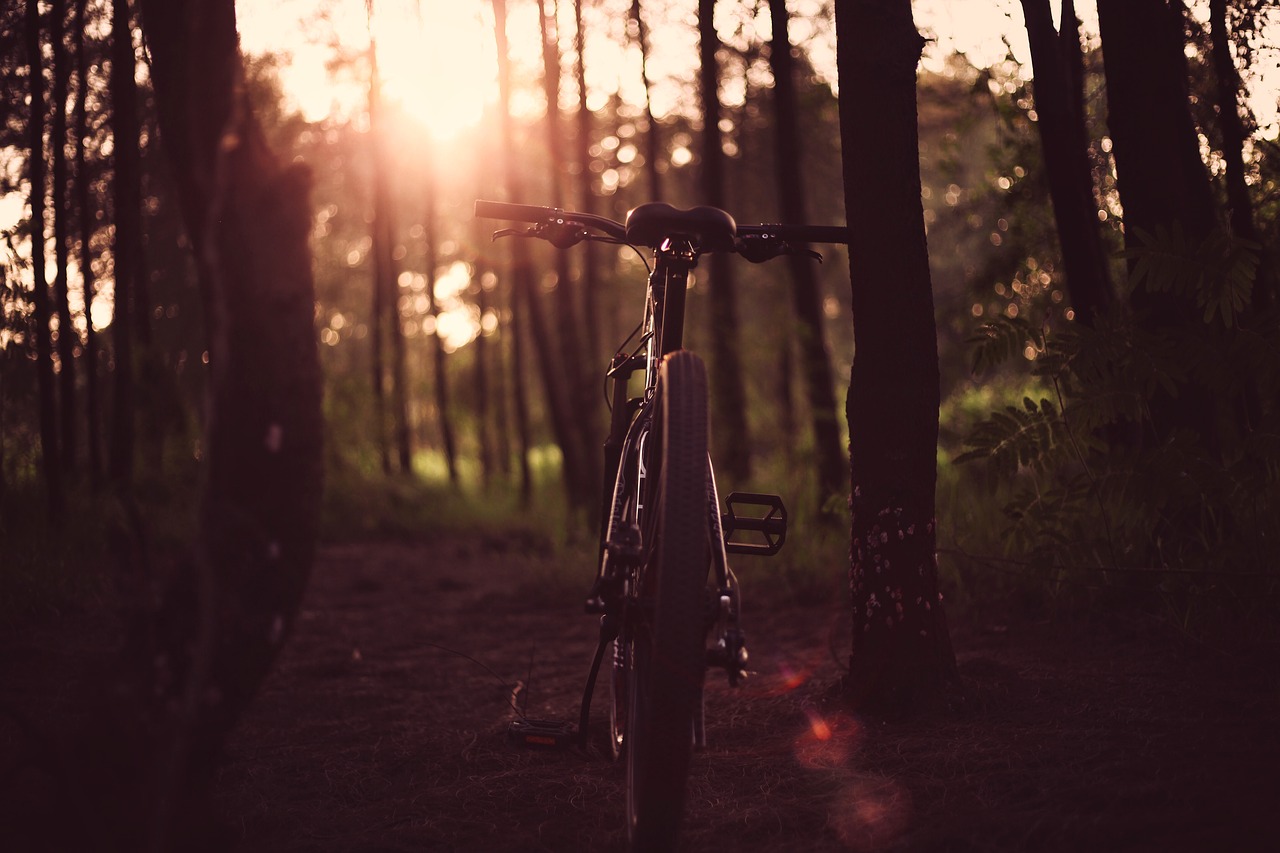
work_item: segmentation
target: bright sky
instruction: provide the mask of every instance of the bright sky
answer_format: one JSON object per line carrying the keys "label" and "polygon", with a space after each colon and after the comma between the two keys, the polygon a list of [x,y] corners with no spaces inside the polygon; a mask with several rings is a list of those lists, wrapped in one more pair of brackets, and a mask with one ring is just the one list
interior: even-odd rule
{"label": "bright sky", "polygon": [[[375,29],[386,90],[438,136],[450,136],[478,120],[485,102],[497,99],[491,4],[482,0],[375,0]],[[283,72],[286,90],[310,119],[358,109],[365,96],[365,82],[350,74],[333,78],[326,68],[335,42],[354,52],[369,44],[364,0],[237,0],[243,47],[251,53],[275,51],[293,55]],[[925,66],[940,70],[944,56],[959,50],[980,67],[1003,60],[1009,50],[1030,72],[1030,59],[1019,0],[915,0],[915,22],[930,39]],[[629,0],[596,0],[584,4],[588,83],[593,109],[602,106],[609,94],[619,91],[628,102],[641,103],[638,53],[632,48],[621,50]],[[660,116],[675,110],[696,62],[696,0],[646,0],[644,8],[652,45],[650,73],[655,82],[655,110]],[[535,0],[509,0],[509,31],[517,81],[535,81],[541,69]],[[1265,136],[1280,135],[1276,94],[1280,89],[1280,37],[1263,46],[1253,70],[1259,77],[1251,104]],[[814,30],[807,20],[821,7],[819,0],[790,0],[795,41],[808,41],[815,67],[834,79],[834,45],[832,33]],[[745,4],[719,3],[716,26],[727,41],[737,29],[767,39],[770,30],[767,7],[760,3],[753,20]],[[541,101],[531,87],[517,92],[514,110],[523,113],[541,112]],[[1096,34],[1096,12],[1091,2],[1078,7],[1087,34]],[[572,2],[561,2],[561,25],[566,41],[573,34]],[[1192,0],[1192,8],[1204,18],[1207,0]],[[1052,2],[1056,17],[1061,2]]]}

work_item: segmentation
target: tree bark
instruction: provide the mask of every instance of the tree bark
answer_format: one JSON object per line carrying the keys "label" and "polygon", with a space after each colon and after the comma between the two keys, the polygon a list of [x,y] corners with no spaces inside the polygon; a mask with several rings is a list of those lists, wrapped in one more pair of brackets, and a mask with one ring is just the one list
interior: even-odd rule
{"label": "tree bark", "polygon": [[[582,13],[583,0],[574,0],[575,28],[575,70],[579,97],[577,116],[577,160],[580,194],[580,211],[594,215],[597,210],[596,196],[593,188],[591,146],[593,116],[588,105],[585,56],[585,35]],[[587,242],[582,245],[581,289],[584,323],[584,340],[585,362],[588,370],[584,375],[584,392],[590,395],[590,367],[600,363],[602,351],[599,296],[599,255],[595,243]]]}
{"label": "tree bark", "polygon": [[[373,2],[367,1],[370,35],[369,51],[371,68],[369,91],[370,133],[373,157],[373,212],[371,252],[373,256],[373,303],[374,319],[371,329],[371,344],[374,349],[373,368],[374,372],[375,416],[379,425],[380,452],[384,473],[391,473],[391,458],[386,435],[386,406],[389,391],[391,428],[399,470],[406,474],[411,472],[411,449],[407,411],[405,368],[405,347],[398,296],[399,292],[398,277],[394,256],[395,240],[394,214],[388,169],[390,152],[386,143],[376,41],[372,33]],[[389,337],[390,373],[384,365],[384,333]]]}
{"label": "tree bark", "polygon": [[103,471],[98,372],[98,340],[92,317],[92,312],[96,294],[96,285],[93,263],[92,238],[96,229],[97,199],[91,195],[86,153],[88,134],[88,61],[85,34],[87,0],[76,0],[74,24],[74,38],[77,73],[77,90],[74,117],[75,152],[74,167],[74,189],[79,229],[79,258],[86,326],[83,363],[85,367],[85,414],[87,457],[90,478],[95,489],[99,486]]}
{"label": "tree bark", "polygon": [[[1192,251],[1199,247],[1218,225],[1216,207],[1208,173],[1200,156],[1198,135],[1189,108],[1181,4],[1158,0],[1098,0],[1098,11],[1107,85],[1108,123],[1112,139],[1119,193],[1124,210],[1125,248],[1142,248],[1141,234],[1176,233]],[[1190,430],[1202,437],[1211,456],[1219,454],[1223,443],[1223,390],[1187,380],[1172,394],[1161,389],[1148,403],[1154,441],[1164,442],[1180,429]],[[1136,287],[1129,298],[1141,325],[1152,333],[1163,335],[1178,330],[1187,333],[1203,327],[1202,311],[1189,296]]]}
{"label": "tree bark", "polygon": [[1054,29],[1048,0],[1022,0],[1034,71],[1033,89],[1040,139],[1071,301],[1077,321],[1091,326],[1098,315],[1105,312],[1114,299],[1107,257],[1099,230],[1085,120],[1072,82],[1072,55],[1080,52],[1079,41],[1069,42],[1069,34],[1076,32],[1073,7],[1064,4],[1061,32]]}
{"label": "tree bark", "polygon": [[659,167],[662,150],[660,128],[653,111],[651,93],[651,81],[648,68],[649,47],[648,30],[643,18],[640,0],[632,0],[630,8],[630,16],[641,61],[641,75],[645,97],[646,135],[647,156],[645,165],[649,188],[649,201],[662,201],[662,182]]}
{"label": "tree bark", "polygon": [[850,247],[855,349],[847,408],[851,441],[852,528],[850,586],[853,614],[852,651],[846,692],[854,707],[874,713],[903,715],[940,705],[955,674],[955,662],[937,583],[935,497],[940,382],[932,290],[921,200],[915,71],[924,42],[913,24],[909,0],[837,0],[836,11],[841,134]]}
{"label": "tree bark", "polygon": [[117,693],[117,703],[132,702],[136,714],[113,717],[121,743],[141,750],[122,750],[120,772],[137,787],[123,786],[103,807],[118,810],[108,821],[127,836],[120,848],[153,851],[190,848],[204,841],[200,818],[207,814],[206,795],[225,736],[258,688],[292,624],[312,561],[321,488],[320,372],[313,327],[314,296],[310,250],[309,172],[304,165],[281,166],[270,152],[245,98],[232,0],[142,0],[162,142],[172,164],[202,282],[210,286],[211,385],[199,533],[193,560],[181,567],[153,624],[135,626],[134,657],[130,692]]}
{"label": "tree bark", "polygon": [[52,359],[51,308],[45,261],[46,182],[44,129],[46,107],[42,55],[42,27],[38,2],[27,2],[26,29],[30,95],[28,176],[31,188],[30,201],[31,210],[30,233],[32,248],[33,298],[42,466],[50,516],[57,521],[61,518],[64,502],[59,441],[55,381]]}
{"label": "tree bark", "polygon": [[76,359],[80,341],[72,319],[69,296],[69,257],[71,213],[67,199],[69,181],[66,151],[67,124],[66,119],[69,91],[70,66],[65,43],[66,0],[53,0],[50,12],[50,40],[53,50],[52,120],[50,130],[50,145],[52,157],[52,189],[55,253],[54,301],[58,325],[59,382],[60,462],[65,472],[71,473],[75,471],[78,442],[78,420],[76,372]]}
{"label": "tree bark", "polygon": [[[712,404],[715,414],[712,423],[717,458],[731,482],[743,483],[749,479],[751,470],[750,438],[746,412],[746,397],[739,350],[739,334],[736,303],[736,284],[729,254],[717,253],[709,257],[709,297]],[[703,119],[702,164],[702,186],[705,204],[723,209],[727,206],[723,144],[719,123],[721,116],[717,54],[720,44],[714,25],[715,0],[699,0],[698,13],[700,56],[700,90]]]}
{"label": "tree bark", "polygon": [[[1227,0],[1210,0],[1212,59],[1215,76],[1219,128],[1222,135],[1228,208],[1233,234],[1239,238],[1261,245],[1262,241],[1255,223],[1253,207],[1245,177],[1243,150],[1247,135],[1240,111],[1241,82],[1232,49],[1227,17]],[[1259,311],[1265,311],[1276,301],[1274,270],[1269,247],[1262,246],[1264,255],[1255,284],[1252,304]]]}
{"label": "tree bark", "polygon": [[[846,489],[846,454],[841,450],[833,377],[823,329],[822,295],[812,260],[797,254],[788,257],[802,366],[810,412],[817,470],[817,509],[820,513],[831,497],[844,494]],[[773,37],[769,54],[774,80],[776,151],[775,176],[783,222],[798,223],[807,222],[807,209],[802,170],[803,154],[794,78],[794,66],[789,38],[789,17],[784,0],[769,0]]]}
{"label": "tree bark", "polygon": [[[448,384],[447,358],[438,323],[432,334],[434,392],[449,480],[452,486],[458,486],[457,456],[456,445],[450,409],[450,396]],[[425,234],[426,250],[425,255],[426,293],[429,316],[438,321],[440,313],[434,292],[435,273],[438,264],[437,251],[437,221],[435,176],[432,170],[427,179],[425,222]],[[429,166],[434,169],[434,158]]]}
{"label": "tree bark", "polygon": [[[598,463],[592,449],[599,446],[598,430],[594,429],[592,397],[585,370],[586,365],[579,342],[585,324],[579,313],[567,250],[556,250],[553,255],[556,275],[555,304],[557,354],[540,344],[541,334],[536,339],[545,383],[565,386],[557,393],[565,397],[563,414],[556,416],[562,423],[557,432],[562,436],[561,447],[567,461],[572,453],[574,463],[565,470],[573,478],[568,489],[572,506],[591,511],[600,476]],[[549,12],[546,0],[540,0],[540,34],[542,39],[544,67],[544,90],[547,103],[546,126],[550,156],[550,206],[560,208],[565,206],[563,182],[567,161],[559,104],[561,66],[554,1]],[[538,318],[541,312],[536,289],[530,288],[527,294],[535,314],[530,317],[536,328],[543,325]]]}
{"label": "tree bark", "polygon": [[114,354],[113,399],[111,414],[109,465],[110,480],[119,489],[127,489],[132,485],[135,450],[135,386],[133,293],[141,251],[141,169],[135,76],[136,62],[133,46],[129,0],[113,0],[111,53],[112,65],[110,84],[113,135],[115,239],[113,247],[114,279],[113,313],[111,334]]}
{"label": "tree bark", "polygon": [[[533,288],[533,272],[527,247],[521,240],[511,243],[511,328],[512,332],[511,375],[519,452],[521,506],[529,506],[532,498],[532,477],[530,469],[532,438],[526,389],[523,379],[527,348],[525,318],[522,313]],[[502,147],[503,179],[509,201],[520,203],[523,198],[523,185],[516,159],[517,153],[514,124],[510,111],[511,73],[508,49],[506,0],[491,0],[495,15],[495,37],[497,50]],[[546,390],[554,432],[558,442],[564,439],[558,426],[559,419],[555,396],[549,384]],[[574,477],[570,472],[574,456],[573,448],[564,449],[564,478],[567,491],[571,490]],[[536,341],[540,336],[540,329],[534,324],[533,334]],[[536,307],[530,310],[528,318],[533,323]],[[541,372],[546,382],[546,369]]]}
{"label": "tree bark", "polygon": [[1157,227],[1179,223],[1187,240],[1199,243],[1216,225],[1215,207],[1207,172],[1200,156],[1198,139],[1188,106],[1182,32],[1178,13],[1163,0],[1098,0],[1098,10],[1107,85],[1108,123],[1113,142],[1119,189],[1124,208],[1125,240],[1127,248],[1138,245],[1137,230],[1153,233]]}

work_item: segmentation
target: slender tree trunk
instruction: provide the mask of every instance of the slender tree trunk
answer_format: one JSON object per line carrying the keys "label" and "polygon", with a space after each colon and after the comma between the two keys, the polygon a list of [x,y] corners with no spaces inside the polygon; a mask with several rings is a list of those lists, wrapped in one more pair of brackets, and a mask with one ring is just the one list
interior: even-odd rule
{"label": "slender tree trunk", "polygon": [[387,378],[384,360],[385,348],[383,337],[387,312],[385,305],[387,296],[381,264],[385,263],[385,252],[381,249],[382,237],[376,223],[379,204],[378,194],[383,190],[380,181],[381,146],[378,141],[376,116],[379,111],[380,85],[372,23],[373,11],[373,0],[366,0],[367,21],[370,35],[369,58],[371,70],[369,96],[370,134],[374,163],[374,225],[372,229],[374,270],[371,285],[371,306],[370,335],[372,383],[374,409],[373,414],[377,449],[383,474],[391,474],[392,467],[387,418]]}
{"label": "slender tree trunk", "polygon": [[[802,256],[789,256],[794,307],[796,315],[802,366],[811,416],[817,468],[818,510],[822,509],[833,495],[844,495],[846,484],[846,454],[842,451],[832,372],[823,329],[823,314],[821,289],[811,260]],[[784,222],[803,223],[808,220],[802,170],[803,154],[794,78],[794,67],[788,31],[789,18],[784,0],[770,0],[773,38],[769,54],[774,78],[776,149],[775,177]]]}
{"label": "slender tree trunk", "polygon": [[[593,187],[592,158],[590,152],[592,137],[592,114],[588,105],[585,56],[585,35],[582,12],[583,0],[574,0],[576,61],[575,68],[579,98],[577,117],[577,161],[581,194],[580,211],[594,214],[597,210],[596,196]],[[583,261],[581,280],[585,326],[584,345],[587,367],[599,363],[603,351],[601,339],[599,292],[600,288],[599,255],[595,243],[588,242],[582,245]],[[584,377],[584,387],[589,395],[590,381]]]}
{"label": "slender tree trunk", "polygon": [[[573,462],[565,468],[572,478],[569,488],[570,504],[590,511],[595,505],[593,498],[600,476],[596,456],[591,450],[600,444],[591,414],[594,410],[579,340],[585,323],[580,319],[567,251],[558,250],[553,253],[556,275],[555,304],[557,353],[553,353],[536,338],[546,383],[565,386],[558,393],[565,398],[563,411],[552,416],[562,423],[556,430],[567,461],[572,454]],[[565,207],[563,183],[567,160],[559,106],[561,66],[554,1],[547,9],[548,0],[540,0],[540,31],[543,48],[545,94],[547,102],[546,125],[551,163],[550,176],[550,207]],[[537,291],[531,287],[528,293],[531,303],[538,300]],[[536,318],[542,307],[534,305],[535,329],[542,325]]]}
{"label": "slender tree trunk", "polygon": [[[1261,239],[1255,223],[1253,207],[1245,177],[1243,150],[1247,136],[1240,112],[1240,98],[1242,87],[1227,28],[1227,0],[1210,0],[1212,62],[1215,73],[1219,128],[1223,138],[1223,156],[1226,166],[1226,185],[1229,216],[1234,236],[1261,245]],[[1264,255],[1254,289],[1253,302],[1256,309],[1266,311],[1276,300],[1273,260],[1269,248],[1263,246]]]}
{"label": "slender tree trunk", "polygon": [[[489,343],[482,327],[473,342],[473,378],[476,403],[475,411],[477,446],[483,489],[488,492],[495,474],[494,467],[492,432],[492,416]],[[474,297],[482,320],[490,310],[489,295],[483,282],[488,273],[487,266],[478,258],[475,263],[475,282]]]}
{"label": "slender tree trunk", "polygon": [[64,472],[73,473],[77,465],[78,421],[76,374],[75,365],[79,340],[71,315],[69,295],[69,255],[71,214],[67,197],[69,181],[66,151],[67,124],[66,117],[69,92],[70,65],[65,42],[66,0],[53,0],[50,12],[50,39],[53,50],[52,120],[50,130],[50,146],[52,157],[52,190],[56,270],[54,288],[55,309],[58,320],[59,387],[60,459]]}
{"label": "slender tree trunk", "polygon": [[836,12],[842,151],[850,247],[855,346],[847,409],[851,441],[852,531],[850,582],[854,620],[847,694],[857,709],[898,716],[941,704],[955,675],[955,662],[938,590],[935,551],[936,456],[940,392],[936,328],[920,191],[916,89],[916,68],[924,42],[913,24],[910,0],[837,0]]}
{"label": "slender tree trunk", "polygon": [[[431,337],[433,354],[434,384],[437,412],[450,483],[456,487],[458,483],[456,444],[450,411],[450,397],[448,383],[447,358],[438,323]],[[434,292],[435,275],[438,264],[437,244],[436,178],[433,170],[427,179],[425,222],[425,237],[426,245],[425,270],[427,281],[426,292],[429,316],[438,321],[439,311]]]}
{"label": "slender tree trunk", "polygon": [[[746,413],[746,397],[738,346],[739,336],[736,303],[736,287],[730,255],[718,252],[709,257],[709,296],[712,404],[716,416],[712,420],[717,457],[731,482],[742,483],[749,479],[751,470],[750,438]],[[719,123],[721,116],[717,52],[720,44],[714,25],[715,0],[699,0],[698,17],[700,40],[700,88],[703,120],[702,183],[705,204],[722,209],[727,206],[723,144]]]}
{"label": "slender tree trunk", "polygon": [[114,356],[114,396],[111,414],[109,466],[110,480],[119,488],[127,489],[132,484],[135,449],[135,377],[133,323],[133,295],[141,249],[141,170],[135,75],[136,64],[133,46],[129,0],[113,0],[111,45],[112,67],[110,83],[113,134],[115,238],[113,250],[114,282],[112,337]]}
{"label": "slender tree trunk", "polygon": [[86,10],[88,0],[76,0],[74,24],[74,34],[77,69],[77,90],[74,123],[75,146],[74,179],[75,205],[79,230],[79,265],[83,292],[86,330],[84,345],[86,438],[89,475],[95,489],[100,485],[103,471],[98,373],[98,343],[92,317],[96,286],[93,264],[92,238],[96,229],[97,198],[90,193],[90,178],[86,162],[88,77],[89,66],[85,36]]}
{"label": "slender tree trunk", "polygon": [[110,748],[102,758],[116,776],[85,787],[102,794],[98,819],[84,821],[95,848],[161,851],[202,847],[208,843],[208,791],[225,736],[246,707],[277,654],[296,613],[312,560],[321,486],[320,372],[314,337],[307,169],[300,165],[281,166],[270,153],[245,99],[232,0],[144,0],[146,31],[161,134],[188,217],[185,221],[213,314],[210,404],[198,539],[194,559],[181,565],[155,623],[136,626],[133,666],[108,698],[116,713],[95,715],[90,725]]}
{"label": "slender tree trunk", "polygon": [[[388,174],[390,151],[386,141],[376,41],[373,36],[373,1],[367,0],[371,72],[369,88],[370,132],[373,156],[373,220],[372,225],[373,284],[375,320],[371,337],[375,352],[373,362],[376,417],[382,426],[379,430],[380,443],[386,445],[386,408],[388,392],[390,397],[390,419],[398,466],[403,473],[411,473],[411,445],[408,420],[405,369],[405,347],[398,296],[399,286],[395,258],[395,227],[390,179]],[[385,332],[388,338],[390,360],[389,374],[382,361],[384,354],[382,336]],[[382,454],[384,472],[390,473],[391,458],[389,449]]]}
{"label": "slender tree trunk", "polygon": [[640,0],[632,0],[630,8],[630,16],[641,61],[641,76],[645,95],[646,141],[647,153],[645,165],[649,188],[649,201],[662,201],[662,184],[659,166],[662,150],[662,144],[659,125],[654,115],[651,94],[651,81],[648,68],[649,48],[648,31],[643,18]]}
{"label": "slender tree trunk", "polygon": [[1048,0],[1022,0],[1035,74],[1033,85],[1039,132],[1071,301],[1077,320],[1091,326],[1098,315],[1105,312],[1112,301],[1112,289],[1106,253],[1099,230],[1084,116],[1073,93],[1071,55],[1080,53],[1079,42],[1069,43],[1067,34],[1076,30],[1067,20],[1065,7],[1061,34],[1054,29]]}
{"label": "slender tree trunk", "polygon": [[[533,288],[531,260],[524,242],[517,240],[511,244],[511,328],[512,332],[511,371],[518,443],[520,452],[520,486],[522,507],[530,505],[532,494],[532,478],[530,468],[532,440],[525,384],[522,378],[526,359],[525,320],[522,313]],[[514,125],[510,112],[511,76],[507,32],[506,0],[491,0],[495,15],[495,37],[497,50],[504,182],[509,200],[518,203],[523,199],[523,186],[515,159],[517,155]],[[568,490],[573,480],[568,470],[573,455],[572,448],[565,450],[565,483]],[[552,412],[553,426],[556,422],[556,406],[548,388],[548,402]],[[533,333],[537,338],[539,331],[535,324]],[[563,439],[557,429],[556,438]]]}
{"label": "slender tree trunk", "polygon": [[32,247],[33,295],[43,477],[48,494],[50,516],[59,520],[63,511],[63,497],[54,371],[52,362],[51,309],[45,262],[46,183],[44,130],[46,109],[42,56],[42,28],[38,2],[29,2],[27,6],[26,27],[30,96],[28,176],[31,188],[30,202],[31,208],[30,231]]}

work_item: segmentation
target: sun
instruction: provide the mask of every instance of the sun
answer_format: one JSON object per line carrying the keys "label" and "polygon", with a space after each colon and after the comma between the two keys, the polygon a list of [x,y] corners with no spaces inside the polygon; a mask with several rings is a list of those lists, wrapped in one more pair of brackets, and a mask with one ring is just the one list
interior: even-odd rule
{"label": "sun", "polygon": [[491,22],[485,20],[483,5],[471,3],[446,3],[398,4],[385,2],[375,10],[374,31],[385,98],[397,102],[408,115],[436,137],[449,138],[478,123],[486,105],[496,94],[496,65]]}

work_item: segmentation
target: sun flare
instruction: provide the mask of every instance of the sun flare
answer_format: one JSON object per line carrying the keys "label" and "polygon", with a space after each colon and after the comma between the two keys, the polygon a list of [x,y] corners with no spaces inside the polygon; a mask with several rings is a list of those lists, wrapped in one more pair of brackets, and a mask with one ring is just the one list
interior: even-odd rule
{"label": "sun flare", "polygon": [[384,80],[384,93],[388,99],[399,104],[406,113],[436,137],[449,138],[479,122],[487,100],[492,97],[496,84],[491,30],[478,4],[430,3],[419,6],[387,3],[375,14],[374,27],[380,73]]}

